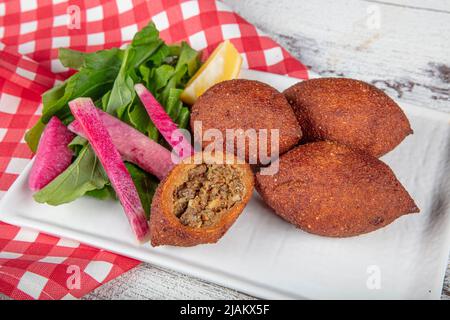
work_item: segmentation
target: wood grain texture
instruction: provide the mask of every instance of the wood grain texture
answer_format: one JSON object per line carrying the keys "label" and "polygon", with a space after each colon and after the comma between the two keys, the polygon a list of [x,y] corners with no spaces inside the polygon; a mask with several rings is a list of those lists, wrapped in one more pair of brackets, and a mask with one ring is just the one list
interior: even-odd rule
{"label": "wood grain texture", "polygon": [[203,299],[207,300],[212,299],[255,299],[242,293],[212,284],[168,270],[151,266],[150,264],[144,263],[117,278],[82,298],[95,300],[104,299],[135,299],[139,300],[146,299]]}
{"label": "wood grain texture", "polygon": [[[450,112],[450,1],[442,0],[425,1],[417,0],[352,0],[342,1],[322,0],[308,1],[276,0],[222,0],[245,18],[277,41],[309,67],[313,71],[323,76],[342,76],[360,79],[371,83],[384,90],[401,104],[402,101],[433,109]],[[106,284],[84,297],[84,299],[252,299],[250,296],[174,272],[157,268],[147,264],[143,264],[129,272]],[[442,298],[450,300],[450,267],[445,280]],[[0,295],[0,300],[7,298]]]}
{"label": "wood grain texture", "polygon": [[[401,104],[403,100],[415,105],[450,113],[450,1],[446,0],[421,1],[417,0],[351,0],[343,1],[321,0],[311,1],[271,0],[248,0],[244,2],[236,0],[223,0],[233,9],[250,22],[277,41],[316,73],[322,76],[341,76],[359,79],[373,84],[383,90]],[[450,264],[449,262],[443,287],[442,298],[450,300]]]}

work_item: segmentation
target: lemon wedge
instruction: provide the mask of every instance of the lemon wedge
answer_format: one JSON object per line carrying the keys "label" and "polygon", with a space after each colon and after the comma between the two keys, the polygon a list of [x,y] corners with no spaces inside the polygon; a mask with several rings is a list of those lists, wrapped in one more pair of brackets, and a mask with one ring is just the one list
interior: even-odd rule
{"label": "lemon wedge", "polygon": [[242,62],[242,58],[239,53],[230,41],[226,40],[216,47],[216,48],[205,62],[191,79],[190,79],[181,95],[181,100],[188,104],[193,104],[199,96],[205,92],[210,87],[219,82],[236,78],[239,74]]}

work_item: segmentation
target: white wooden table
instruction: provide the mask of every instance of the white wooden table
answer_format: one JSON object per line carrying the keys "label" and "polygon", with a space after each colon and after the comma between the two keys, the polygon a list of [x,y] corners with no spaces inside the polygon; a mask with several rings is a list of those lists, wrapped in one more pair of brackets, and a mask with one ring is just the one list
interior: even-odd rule
{"label": "white wooden table", "polygon": [[[415,0],[338,0],[293,1],[289,0],[223,0],[243,17],[273,38],[315,72],[323,76],[342,76],[360,79],[371,83],[384,90],[400,103],[403,101],[429,108],[450,112],[450,1],[442,0],[425,1]],[[87,295],[84,299],[253,299],[253,297],[222,287],[166,270],[159,269],[148,264],[141,265]],[[442,295],[442,299],[450,299],[450,267],[447,274]]]}

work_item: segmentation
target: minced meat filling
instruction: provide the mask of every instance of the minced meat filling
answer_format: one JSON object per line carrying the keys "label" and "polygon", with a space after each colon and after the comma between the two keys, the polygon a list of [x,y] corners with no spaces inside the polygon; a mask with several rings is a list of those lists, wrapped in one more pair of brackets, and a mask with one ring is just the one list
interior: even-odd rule
{"label": "minced meat filling", "polygon": [[238,202],[242,200],[244,194],[245,188],[242,181],[242,173],[232,165],[200,164],[188,171],[188,180],[174,190],[174,213],[183,225],[198,228],[212,226],[219,222],[225,213]]}

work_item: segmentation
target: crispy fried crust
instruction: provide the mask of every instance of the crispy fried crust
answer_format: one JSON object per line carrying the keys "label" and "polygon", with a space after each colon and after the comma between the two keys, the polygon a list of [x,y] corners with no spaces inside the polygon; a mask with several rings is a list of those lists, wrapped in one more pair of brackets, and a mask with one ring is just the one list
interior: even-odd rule
{"label": "crispy fried crust", "polygon": [[[243,198],[240,203],[235,204],[224,216],[218,224],[211,227],[196,228],[183,225],[173,212],[173,194],[176,187],[186,180],[187,172],[196,165],[191,162],[192,157],[184,160],[184,162],[175,166],[169,174],[159,185],[155,193],[152,203],[150,221],[150,237],[152,246],[166,245],[181,246],[194,246],[200,244],[217,242],[230,227],[239,216],[250,199],[253,192],[254,184],[254,176],[248,164],[237,164],[238,169],[242,171],[242,177],[245,188],[245,192]],[[209,155],[203,153],[203,157],[214,163],[220,163]],[[196,157],[201,156],[196,153]],[[233,159],[237,158],[231,155]]]}
{"label": "crispy fried crust", "polygon": [[269,176],[256,175],[256,188],[267,204],[274,209],[279,216],[305,231],[323,236],[338,237],[347,237],[367,233],[388,225],[402,215],[419,211],[413,200],[397,179],[390,168],[375,157],[336,143],[323,141],[302,145],[297,147],[280,157],[280,167],[277,175]]}
{"label": "crispy fried crust", "polygon": [[303,131],[303,142],[326,140],[335,141],[366,151],[374,156],[379,157],[392,150],[408,135],[412,133],[408,119],[398,105],[382,91],[367,83],[357,80],[341,78],[323,78],[314,79],[298,83],[284,91],[284,95],[292,106]]}
{"label": "crispy fried crust", "polygon": [[[238,79],[222,82],[215,85],[206,91],[196,102],[192,108],[190,123],[194,131],[194,121],[202,121],[203,132],[208,129],[219,129],[225,139],[220,145],[225,146],[227,142],[226,135],[226,129],[240,129],[244,130],[251,129],[268,129],[268,155],[270,155],[271,149],[270,138],[271,140],[270,129],[279,129],[279,152],[284,153],[297,144],[301,137],[302,133],[293,111],[286,99],[280,92],[268,85],[258,81]],[[261,158],[258,153],[249,149],[247,142],[245,149],[240,152],[248,162],[252,158],[260,163]],[[203,141],[204,149],[212,141]],[[235,142],[235,154],[239,154],[236,147]],[[228,139],[232,142],[237,139]]]}

